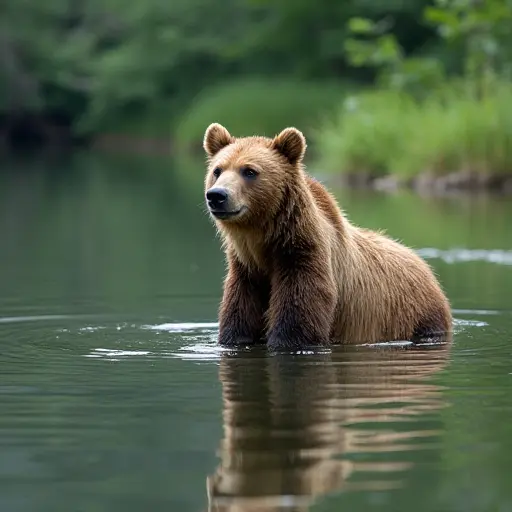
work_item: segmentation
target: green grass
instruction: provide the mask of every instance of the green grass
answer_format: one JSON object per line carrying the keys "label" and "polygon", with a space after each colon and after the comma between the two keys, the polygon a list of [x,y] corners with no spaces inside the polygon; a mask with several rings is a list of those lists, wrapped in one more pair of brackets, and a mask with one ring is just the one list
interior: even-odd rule
{"label": "green grass", "polygon": [[390,91],[373,91],[347,98],[339,109],[336,118],[315,132],[315,139],[320,157],[317,167],[325,171],[351,174],[364,173],[374,176],[393,174],[406,179],[426,172],[436,175],[462,171],[503,174],[512,172],[512,86],[507,84],[498,85],[484,100],[478,100],[468,90],[452,84],[433,92],[424,101],[417,101],[406,94]]}
{"label": "green grass", "polygon": [[177,125],[174,131],[173,140],[179,150],[186,150],[200,148],[205,130],[211,122],[220,122],[235,136],[263,135],[272,136],[287,126],[295,126],[304,132],[307,137],[313,127],[318,126],[327,114],[334,109],[345,95],[349,86],[332,83],[324,84],[308,83],[286,80],[275,81],[254,79],[232,82],[206,89],[198,96]]}

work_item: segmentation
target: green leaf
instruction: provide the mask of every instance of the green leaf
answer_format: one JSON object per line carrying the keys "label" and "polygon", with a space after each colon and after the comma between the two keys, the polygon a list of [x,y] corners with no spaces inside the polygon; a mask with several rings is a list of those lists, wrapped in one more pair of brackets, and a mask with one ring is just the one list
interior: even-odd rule
{"label": "green leaf", "polygon": [[378,48],[377,57],[380,62],[393,62],[399,60],[401,56],[401,49],[394,35],[390,34],[379,38],[378,43]]}
{"label": "green leaf", "polygon": [[433,7],[426,7],[424,11],[424,19],[432,23],[442,25],[446,25],[453,29],[458,26],[460,22],[458,18],[455,14],[442,9],[438,9]]}
{"label": "green leaf", "polygon": [[374,55],[377,50],[377,48],[375,44],[371,42],[361,41],[354,39],[347,39],[344,44],[344,49],[349,59],[354,66],[363,66],[372,64]]}
{"label": "green leaf", "polygon": [[348,25],[350,31],[354,33],[364,34],[368,34],[372,33],[375,29],[375,24],[371,20],[364,18],[358,17],[354,17],[349,20]]}

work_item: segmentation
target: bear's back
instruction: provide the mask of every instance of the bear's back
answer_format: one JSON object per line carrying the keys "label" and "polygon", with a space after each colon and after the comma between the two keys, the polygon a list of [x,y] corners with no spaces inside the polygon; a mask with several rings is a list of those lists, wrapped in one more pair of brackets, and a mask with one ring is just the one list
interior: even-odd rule
{"label": "bear's back", "polygon": [[332,269],[339,296],[332,335],[349,343],[355,343],[375,339],[385,340],[408,339],[413,333],[413,327],[422,323],[425,317],[430,315],[446,319],[447,330],[451,318],[449,304],[429,265],[411,249],[380,232],[354,226],[346,219],[334,198],[321,183],[308,176],[307,180],[308,186],[323,217],[335,229],[336,235],[332,240]]}
{"label": "bear's back", "polygon": [[342,233],[343,231],[343,218],[340,210],[334,198],[324,185],[315,179],[308,175],[306,177],[308,186],[317,205],[327,221],[334,227],[337,232]]}

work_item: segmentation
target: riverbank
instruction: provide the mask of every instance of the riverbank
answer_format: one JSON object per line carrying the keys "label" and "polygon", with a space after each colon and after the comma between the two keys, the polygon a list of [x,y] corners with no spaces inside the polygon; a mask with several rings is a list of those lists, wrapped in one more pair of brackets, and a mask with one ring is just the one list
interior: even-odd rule
{"label": "riverbank", "polygon": [[422,195],[449,195],[461,193],[492,193],[512,195],[512,174],[484,174],[468,171],[460,171],[438,176],[428,173],[421,173],[416,177],[408,179],[392,174],[380,177],[368,175],[363,173],[343,174],[335,175],[331,173],[324,175],[325,181],[345,187],[356,189],[370,189],[385,192],[396,192],[404,189],[413,191]]}
{"label": "riverbank", "polygon": [[458,190],[512,191],[512,87],[503,83],[484,98],[477,98],[462,85],[452,85],[431,93],[421,101],[406,94],[393,91],[372,91],[346,98],[333,119],[316,131],[314,139],[319,157],[316,167],[350,186],[392,190],[404,187],[423,192],[429,191],[436,193]]}

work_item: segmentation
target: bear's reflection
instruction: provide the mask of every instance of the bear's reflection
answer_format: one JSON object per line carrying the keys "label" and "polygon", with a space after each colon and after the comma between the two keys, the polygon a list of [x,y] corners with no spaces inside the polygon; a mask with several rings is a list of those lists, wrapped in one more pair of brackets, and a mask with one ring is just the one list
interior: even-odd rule
{"label": "bear's reflection", "polygon": [[[451,344],[447,341],[426,347],[380,349],[375,347],[337,348],[330,353],[311,355],[269,357],[264,351],[222,356],[219,374],[223,391],[223,418],[224,436],[219,450],[220,464],[215,473],[207,478],[209,512],[306,511],[319,495],[347,489],[384,489],[400,485],[401,472],[409,467],[403,453],[416,448],[421,441],[436,436],[439,432],[421,426],[421,420],[426,412],[439,410],[444,404],[441,388],[425,379],[445,366]],[[358,484],[351,483],[351,478],[360,471],[378,472],[382,478],[358,478]],[[364,454],[367,462],[357,462],[343,457]],[[380,452],[380,456],[373,462],[371,455]]]}

